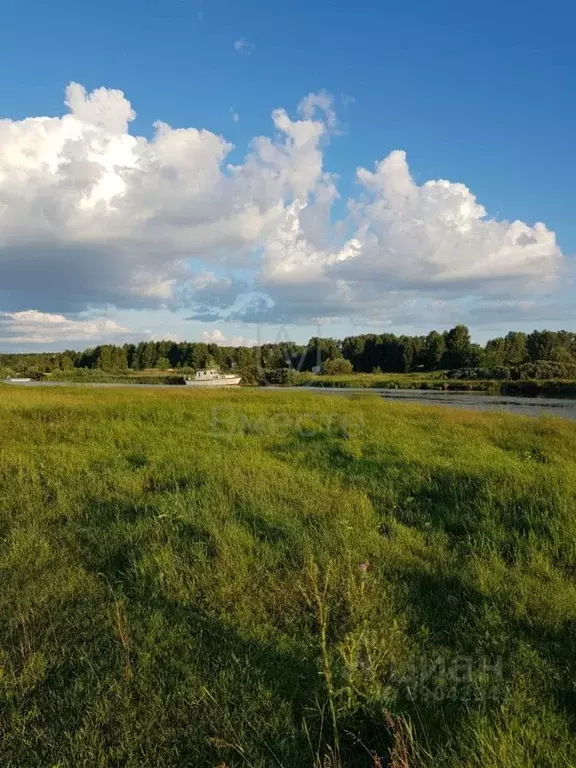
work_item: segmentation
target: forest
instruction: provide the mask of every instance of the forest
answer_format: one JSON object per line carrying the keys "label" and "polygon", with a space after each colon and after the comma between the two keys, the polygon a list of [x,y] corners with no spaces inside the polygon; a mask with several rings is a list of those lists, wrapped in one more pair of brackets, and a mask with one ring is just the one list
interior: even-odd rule
{"label": "forest", "polygon": [[472,341],[469,329],[464,325],[458,325],[446,332],[433,331],[423,336],[398,336],[390,333],[350,336],[343,339],[312,337],[306,345],[289,342],[269,343],[252,347],[233,347],[201,342],[143,341],[137,344],[101,345],[81,351],[0,354],[0,373],[39,374],[80,369],[110,372],[157,370],[176,370],[184,372],[209,367],[246,370],[254,366],[265,369],[293,368],[302,371],[309,371],[330,361],[349,361],[337,372],[390,373],[429,372],[438,370],[487,369],[493,378],[507,378],[507,369],[547,360],[555,363],[556,374],[572,378],[576,371],[576,333],[568,331],[535,330],[529,334],[513,331],[502,337],[491,339],[483,346]]}

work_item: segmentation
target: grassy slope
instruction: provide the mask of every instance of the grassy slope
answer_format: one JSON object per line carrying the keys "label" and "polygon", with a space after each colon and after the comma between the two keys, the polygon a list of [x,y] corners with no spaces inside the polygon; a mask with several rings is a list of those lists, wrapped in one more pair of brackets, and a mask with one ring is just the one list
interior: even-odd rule
{"label": "grassy slope", "polygon": [[375,398],[323,398],[303,393],[170,391],[16,390],[0,387],[0,764],[4,766],[255,766],[308,766],[335,750],[344,766],[369,765],[366,749],[393,755],[393,765],[491,768],[576,766],[575,712],[576,632],[576,427],[572,423],[385,403]]}

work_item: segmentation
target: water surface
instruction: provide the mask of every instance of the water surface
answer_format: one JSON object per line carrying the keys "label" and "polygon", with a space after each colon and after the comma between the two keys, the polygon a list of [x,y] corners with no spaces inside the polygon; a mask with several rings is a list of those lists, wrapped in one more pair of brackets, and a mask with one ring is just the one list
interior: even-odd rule
{"label": "water surface", "polygon": [[268,389],[289,389],[293,391],[319,391],[322,395],[331,394],[376,394],[384,399],[402,402],[441,406],[481,411],[505,412],[533,416],[548,415],[576,420],[576,399],[544,397],[532,397],[485,394],[480,392],[435,391],[411,389],[353,388],[347,389],[312,387],[271,387]]}

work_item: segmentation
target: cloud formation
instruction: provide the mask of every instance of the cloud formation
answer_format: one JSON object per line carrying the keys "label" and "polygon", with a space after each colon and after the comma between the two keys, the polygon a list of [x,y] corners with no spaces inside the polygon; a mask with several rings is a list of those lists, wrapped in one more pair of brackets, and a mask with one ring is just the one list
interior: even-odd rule
{"label": "cloud formation", "polygon": [[211,331],[203,331],[201,334],[201,341],[208,343],[213,343],[222,346],[231,346],[235,347],[239,346],[252,347],[260,344],[257,340],[235,335],[227,336],[219,329],[215,329]]}
{"label": "cloud formation", "polygon": [[318,248],[307,237],[301,224],[307,206],[299,201],[286,208],[284,221],[265,245],[259,285],[275,298],[274,311],[303,317],[311,316],[317,307],[318,314],[330,317],[339,316],[338,306],[344,309],[344,316],[384,314],[410,300],[478,298],[485,299],[500,297],[538,294],[554,286],[564,260],[553,234],[541,221],[532,226],[520,221],[496,221],[488,218],[485,210],[466,186],[444,180],[429,181],[419,186],[412,180],[404,151],[394,151],[372,170],[358,169],[357,180],[363,189],[360,198],[349,202],[350,219],[354,228],[354,234],[338,248]]}
{"label": "cloud formation", "polygon": [[0,121],[0,301],[3,335],[24,338],[23,317],[28,314],[29,334],[37,318],[60,317],[84,334],[90,333],[79,313],[113,307],[124,309],[186,308],[194,319],[309,323],[315,319],[340,320],[365,318],[383,324],[402,315],[424,316],[464,300],[493,306],[504,300],[532,301],[553,286],[566,261],[546,225],[492,220],[466,185],[438,179],[415,184],[404,151],[394,151],[370,169],[357,169],[358,195],[347,202],[345,218],[335,222],[331,208],[338,195],[335,178],[324,169],[324,147],[338,126],[332,99],[326,92],[308,94],[300,103],[296,120],[281,108],[272,113],[274,137],[256,136],[242,162],[233,166],[225,162],[233,146],[221,136],[198,128],[176,129],[157,121],[151,139],[129,133],[135,113],[122,91],[100,88],[91,93],[73,82],[66,91],[67,114],[57,118],[43,117]]}
{"label": "cloud formation", "polygon": [[338,121],[334,107],[334,100],[331,94],[323,90],[317,93],[310,93],[299,102],[298,109],[299,115],[305,119],[310,120],[314,119],[317,114],[320,114],[329,130],[333,133],[338,132]]}
{"label": "cloud formation", "polygon": [[129,329],[118,324],[114,320],[107,318],[83,319],[71,319],[59,314],[49,314],[31,310],[12,313],[0,312],[0,342],[19,343],[50,344],[67,340],[91,342],[95,340],[107,340],[111,341],[123,338],[129,333]]}
{"label": "cloud formation", "polygon": [[79,311],[85,307],[111,304],[123,308],[151,308],[177,305],[183,288],[194,276],[194,261],[228,264],[242,263],[281,214],[285,198],[310,196],[319,178],[322,161],[317,142],[324,129],[320,122],[291,120],[283,109],[272,115],[280,139],[256,138],[243,165],[223,167],[231,146],[223,138],[203,129],[174,129],[159,121],[150,140],[128,134],[128,124],[135,116],[130,104],[120,92],[100,89],[89,95],[75,83],[68,88],[66,102],[71,111],[61,118],[31,118],[17,122],[0,120],[0,306],[8,310]]}

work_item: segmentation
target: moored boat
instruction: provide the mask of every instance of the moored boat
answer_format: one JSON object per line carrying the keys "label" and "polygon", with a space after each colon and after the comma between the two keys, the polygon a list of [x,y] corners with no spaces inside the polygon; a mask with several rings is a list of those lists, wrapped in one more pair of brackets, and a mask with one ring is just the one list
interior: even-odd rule
{"label": "moored boat", "polygon": [[240,385],[241,377],[231,374],[223,374],[216,369],[204,369],[196,371],[194,377],[185,377],[185,384],[188,386],[204,387],[227,386],[235,386]]}

